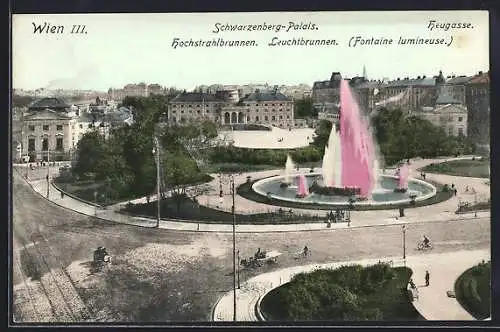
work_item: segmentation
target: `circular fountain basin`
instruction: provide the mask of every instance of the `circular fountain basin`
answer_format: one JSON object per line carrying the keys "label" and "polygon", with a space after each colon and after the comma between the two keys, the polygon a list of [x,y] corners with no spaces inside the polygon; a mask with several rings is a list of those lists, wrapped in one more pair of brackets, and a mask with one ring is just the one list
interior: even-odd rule
{"label": "circular fountain basin", "polygon": [[[437,191],[433,185],[424,181],[413,178],[408,178],[408,190],[405,192],[397,192],[398,182],[398,177],[391,175],[379,175],[377,188],[372,192],[372,198],[357,201],[352,205],[356,206],[369,205],[373,206],[376,205],[405,205],[410,203],[414,200],[416,202],[426,200],[436,195]],[[323,195],[316,193],[311,193],[307,196],[303,198],[297,197],[297,177],[294,178],[292,185],[286,187],[280,186],[284,180],[284,176],[275,176],[256,181],[252,186],[252,190],[260,195],[280,201],[315,205],[315,204],[331,206],[344,206],[349,203],[350,196],[342,195]],[[320,173],[310,173],[305,176],[309,188],[311,186],[318,177],[322,177]]]}

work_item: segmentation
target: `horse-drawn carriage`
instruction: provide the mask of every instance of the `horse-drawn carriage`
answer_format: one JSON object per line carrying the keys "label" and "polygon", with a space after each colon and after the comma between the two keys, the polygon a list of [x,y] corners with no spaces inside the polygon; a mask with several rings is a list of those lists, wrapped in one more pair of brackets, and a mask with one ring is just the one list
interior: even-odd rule
{"label": "horse-drawn carriage", "polygon": [[103,247],[99,247],[94,251],[93,258],[93,267],[96,269],[112,264],[111,263],[112,258],[111,257],[106,250],[107,249]]}
{"label": "horse-drawn carriage", "polygon": [[265,264],[277,264],[277,258],[282,254],[277,251],[272,251],[268,252],[264,251],[260,251],[260,247],[259,249],[255,255],[250,257],[246,259],[242,259],[240,264],[246,268],[256,268],[261,267]]}

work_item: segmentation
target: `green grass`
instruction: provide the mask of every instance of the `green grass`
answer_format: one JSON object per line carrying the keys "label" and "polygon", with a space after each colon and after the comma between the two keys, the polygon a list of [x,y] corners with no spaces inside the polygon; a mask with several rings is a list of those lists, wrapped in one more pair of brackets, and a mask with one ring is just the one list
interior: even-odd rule
{"label": "green grass", "polygon": [[[121,202],[134,199],[141,197],[146,196],[146,193],[142,194],[136,194],[128,192],[121,193],[116,191],[109,191],[107,184],[103,181],[100,182],[91,180],[76,180],[58,177],[54,179],[54,184],[59,188],[68,194],[78,199],[81,199],[85,201],[95,203],[102,206],[111,205]],[[212,177],[205,174],[202,180],[192,184],[193,185],[204,183],[212,181]],[[95,192],[97,192],[97,196],[93,196]]]}
{"label": "green grass", "polygon": [[[232,213],[210,208],[203,205],[197,204],[194,200],[187,198],[182,199],[178,210],[177,207],[177,202],[170,197],[161,201],[161,217],[196,222],[202,222],[218,224],[227,224],[232,223],[233,219]],[[271,213],[241,214],[236,214],[236,224],[283,224],[300,223],[324,221],[324,218],[314,216],[293,214],[287,213],[269,212]],[[157,205],[155,201],[150,203],[128,205],[122,212],[135,215],[149,217],[156,217],[157,209]]]}
{"label": "green grass", "polygon": [[402,267],[393,268],[385,264],[378,264],[370,267],[354,266],[345,266],[335,270],[320,269],[313,272],[296,275],[291,282],[283,285],[269,292],[263,299],[261,303],[261,312],[267,321],[360,321],[364,320],[387,321],[409,321],[424,320],[412,304],[406,287],[413,271],[408,268]]}
{"label": "green grass", "polygon": [[472,177],[485,178],[490,178],[489,172],[490,160],[486,158],[479,160],[456,160],[440,163],[428,165],[419,170],[426,172],[431,173],[438,173],[456,176]]}
{"label": "green grass", "polygon": [[[256,179],[238,186],[237,191],[238,195],[250,200],[261,203],[279,206],[286,208],[310,209],[312,208],[320,210],[331,210],[333,206],[327,205],[283,201],[272,198],[270,199],[257,193],[252,190],[252,184],[262,179]],[[425,206],[440,203],[449,199],[454,195],[451,191],[443,191],[443,185],[434,181],[427,180],[427,182],[435,186],[437,190],[437,194],[435,196],[423,201],[418,201],[413,205],[405,204],[403,208],[411,208]],[[399,206],[382,204],[380,205],[365,205],[355,206],[354,210],[358,211],[395,209]],[[347,209],[348,205],[347,204],[343,206],[339,205],[338,209]]]}
{"label": "green grass", "polygon": [[486,263],[482,263],[467,270],[459,277],[455,283],[455,292],[457,300],[474,318],[481,320],[488,318],[491,314],[491,266],[491,262]]}

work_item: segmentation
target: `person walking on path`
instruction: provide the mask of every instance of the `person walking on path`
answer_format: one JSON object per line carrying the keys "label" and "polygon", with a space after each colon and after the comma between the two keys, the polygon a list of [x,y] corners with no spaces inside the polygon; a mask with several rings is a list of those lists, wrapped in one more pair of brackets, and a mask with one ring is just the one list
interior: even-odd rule
{"label": "person walking on path", "polygon": [[427,288],[429,285],[430,275],[428,269],[425,274],[425,282]]}

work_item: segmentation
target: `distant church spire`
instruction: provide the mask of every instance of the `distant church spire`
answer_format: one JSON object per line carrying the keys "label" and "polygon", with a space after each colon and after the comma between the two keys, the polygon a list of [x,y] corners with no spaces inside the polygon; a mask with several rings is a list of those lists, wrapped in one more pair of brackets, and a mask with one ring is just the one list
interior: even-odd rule
{"label": "distant church spire", "polygon": [[367,78],[366,66],[364,64],[363,69],[363,75],[362,75],[364,79],[368,79]]}

